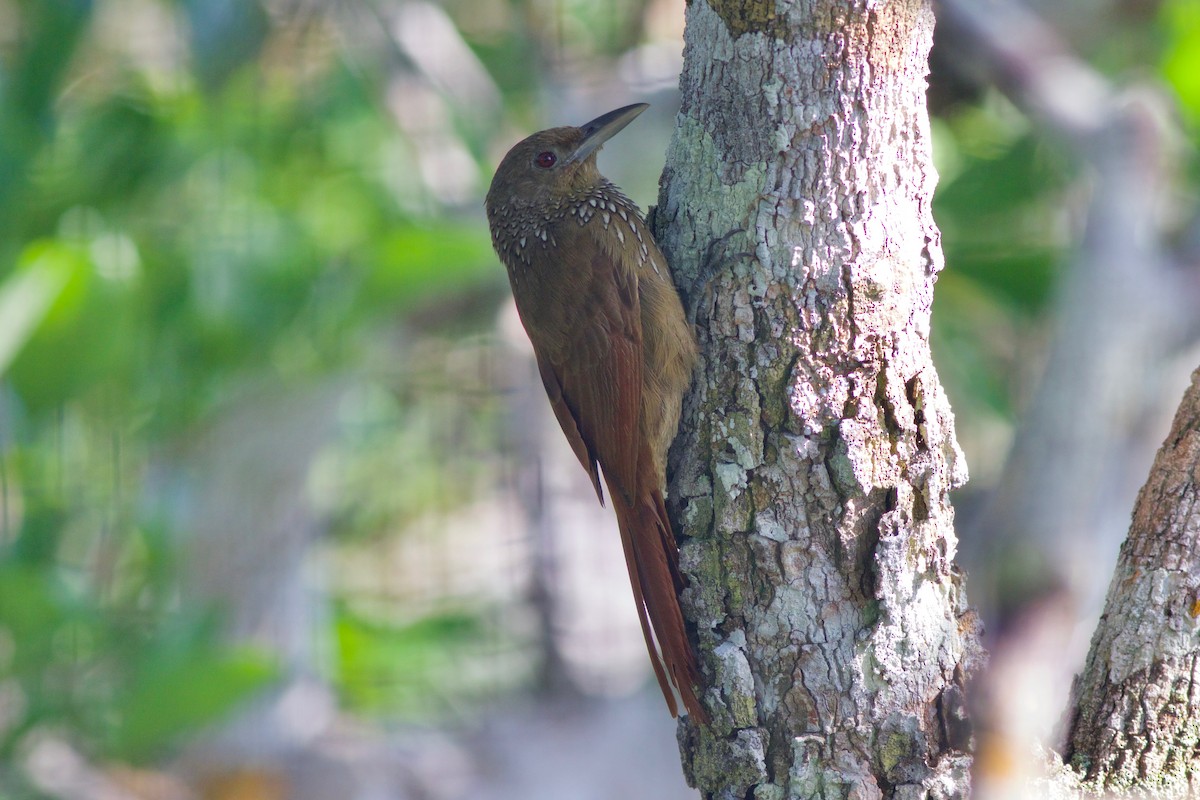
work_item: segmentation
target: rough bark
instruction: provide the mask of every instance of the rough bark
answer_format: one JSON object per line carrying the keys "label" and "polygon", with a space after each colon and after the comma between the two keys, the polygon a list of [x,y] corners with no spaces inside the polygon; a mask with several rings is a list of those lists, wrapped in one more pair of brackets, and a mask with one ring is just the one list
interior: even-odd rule
{"label": "rough bark", "polygon": [[706,798],[949,797],[967,794],[970,735],[964,717],[962,682],[979,655],[976,626],[953,561],[956,544],[948,492],[967,478],[950,411],[929,356],[928,331],[933,285],[942,263],[938,232],[929,210],[934,184],[924,92],[933,21],[928,3],[914,0],[872,5],[826,0],[732,3],[695,0],[688,7],[681,111],[667,161],[655,226],[696,325],[703,355],[673,456],[672,506],[685,537],[681,557],[692,582],[683,599],[698,632],[713,726],[680,725],[685,774]]}
{"label": "rough bark", "polygon": [[1197,369],[1135,507],[1128,538],[1122,546],[1101,622],[1094,636],[1086,666],[1076,684],[1066,760],[1096,788],[1112,791],[1151,790],[1159,796],[1195,796],[1200,789],[1200,696],[1195,689],[1200,672],[1200,466],[1200,373]]}

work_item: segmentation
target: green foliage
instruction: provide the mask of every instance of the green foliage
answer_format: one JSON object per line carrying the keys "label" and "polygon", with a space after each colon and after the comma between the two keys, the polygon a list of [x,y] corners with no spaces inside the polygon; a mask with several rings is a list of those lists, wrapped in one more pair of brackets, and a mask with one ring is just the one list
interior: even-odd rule
{"label": "green foliage", "polygon": [[[124,572],[125,584],[106,602],[97,602],[95,587],[87,585],[87,577],[60,562],[68,515],[43,502],[27,519],[15,541],[0,557],[0,685],[4,686],[11,703],[0,732],[0,756],[9,759],[27,733],[46,727],[71,729],[77,742],[93,756],[138,762],[162,754],[184,734],[221,717],[238,703],[269,683],[276,673],[270,659],[259,653],[226,649],[216,642],[212,618],[192,617],[171,608],[172,590],[164,564],[143,562],[141,570]],[[134,531],[124,543],[142,545],[143,558],[156,563],[169,555],[151,531]]]}
{"label": "green foliage", "polygon": [[[182,448],[251,384],[301,385],[315,378],[375,369],[361,384],[321,477],[337,496],[326,505],[341,547],[375,546],[417,519],[449,511],[498,474],[500,407],[480,378],[489,360],[469,335],[491,325],[502,280],[478,206],[447,209],[429,187],[429,131],[407,134],[417,116],[390,95],[400,85],[425,81],[394,47],[346,46],[329,30],[348,4],[331,4],[292,24],[262,0],[163,0],[154,8],[179,26],[180,59],[137,56],[93,40],[107,0],[0,0],[7,31],[0,67],[0,762],[11,760],[29,736],[50,729],[93,758],[151,761],[269,685],[277,669],[268,656],[226,645],[216,611],[181,603],[177,544],[187,535],[145,509],[155,457]],[[942,182],[935,203],[949,267],[939,278],[934,349],[961,420],[1013,415],[1024,354],[1042,329],[1069,238],[1073,168],[1010,108],[991,98],[934,125]],[[517,683],[529,664],[481,612],[391,608],[375,615],[349,597],[336,609],[337,685],[354,711],[429,716],[451,706],[450,697]],[[518,119],[536,107],[552,64],[620,55],[641,40],[643,5],[570,0],[551,16],[506,0],[447,0],[443,7]],[[1168,0],[1161,13],[1162,71],[1193,116],[1200,108],[1200,20],[1192,0]],[[430,116],[481,162],[494,153],[496,119],[440,95]],[[11,771],[0,765],[0,794],[9,795]],[[472,670],[486,649],[490,674]]]}
{"label": "green foliage", "polygon": [[939,278],[934,315],[934,350],[941,374],[956,407],[970,416],[1009,419],[1014,414],[1021,369],[1022,338],[1036,331],[1046,310],[1070,240],[1070,223],[1064,198],[1070,187],[1071,168],[1064,158],[1027,130],[1013,109],[999,105],[966,109],[935,126],[935,145],[943,177],[934,200],[934,212],[942,232],[947,269]]}
{"label": "green foliage", "polygon": [[470,666],[477,663],[481,644],[492,624],[478,615],[462,610],[436,611],[406,625],[381,621],[342,603],[338,608],[335,622],[339,688],[347,708],[364,713],[427,719],[442,716],[462,699],[494,689],[497,681],[510,682],[530,666],[519,658],[511,665],[516,671],[506,670],[501,655],[515,653],[515,647],[491,643],[490,673],[484,674]]}
{"label": "green foliage", "polygon": [[[330,487],[332,527],[345,541],[376,541],[394,534],[396,528],[433,514],[444,513],[460,503],[464,491],[486,480],[499,445],[494,436],[498,427],[496,401],[484,394],[447,405],[444,394],[436,391],[414,391],[411,385],[403,387],[404,396],[377,383],[363,386],[344,403],[342,423],[345,431],[339,447],[330,449],[317,474]],[[461,376],[446,375],[444,365],[446,350],[431,340],[426,359],[417,354],[405,369],[406,380],[431,385],[462,380]]]}
{"label": "green foliage", "polygon": [[[107,376],[128,371],[119,361],[128,350],[122,340],[129,317],[121,313],[128,299],[99,279],[89,254],[82,248],[60,240],[44,239],[30,243],[18,257],[14,276],[39,274],[41,284],[56,288],[54,301],[33,331],[19,357],[13,361],[9,374],[12,384],[25,400],[30,410],[53,408],[69,397],[77,396]],[[49,364],[58,365],[57,369],[46,369]]]}
{"label": "green foliage", "polygon": [[25,25],[24,36],[17,39],[19,43],[6,62],[0,65],[0,220],[10,218],[15,199],[20,197],[29,170],[38,152],[50,137],[54,122],[50,113],[50,108],[79,39],[91,16],[92,3],[87,0],[56,0],[52,2],[25,0],[19,6]]}
{"label": "green foliage", "polygon": [[978,282],[991,295],[1030,316],[1045,309],[1054,280],[1054,264],[1069,241],[1062,199],[1069,188],[1070,168],[1063,157],[1031,133],[997,119],[1003,110],[969,109],[940,127],[937,146],[954,150],[957,164],[951,174],[944,176],[935,198],[934,210],[941,227],[947,257],[955,266],[956,274]]}
{"label": "green foliage", "polygon": [[370,621],[343,605],[339,608],[336,621],[338,671],[344,698],[350,707],[363,711],[395,711],[397,707],[420,706],[432,699],[428,694],[439,687],[438,674],[452,667],[453,657],[447,644],[470,645],[480,631],[479,621],[465,614],[450,612],[430,617],[407,626],[395,626]]}
{"label": "green foliage", "polygon": [[133,681],[117,699],[114,710],[120,723],[113,728],[109,742],[110,756],[129,761],[141,761],[163,754],[164,747],[181,736],[221,718],[239,703],[275,679],[275,665],[259,651],[241,649],[215,649],[206,630],[202,636],[180,637],[178,623],[168,627],[172,637],[138,658]]}
{"label": "green foliage", "polygon": [[1191,116],[1193,123],[1200,119],[1200,6],[1192,0],[1169,0],[1163,3],[1161,11],[1161,22],[1166,34],[1166,46],[1162,59],[1162,74],[1175,91],[1182,106]]}
{"label": "green foliage", "polygon": [[[0,714],[0,755],[9,762],[31,735],[50,729],[90,757],[140,762],[160,758],[185,737],[227,715],[278,677],[272,656],[226,644],[217,612],[181,601],[178,544],[186,535],[147,512],[144,482],[156,455],[177,448],[253,383],[291,384],[360,368],[402,317],[442,298],[501,281],[480,216],[451,218],[429,195],[408,142],[382,110],[374,74],[336,51],[317,65],[295,59],[302,47],[275,29],[261,2],[189,0],[162,3],[187,33],[189,72],[126,60],[100,47],[85,47],[98,1],[22,2],[9,6],[16,26],[0,59],[0,692],[17,696],[16,712]],[[345,691],[365,705],[390,700],[356,684],[383,668],[377,643],[391,640],[360,626]],[[448,624],[404,633],[396,646],[412,664],[416,647],[454,647],[478,635],[478,626]],[[402,424],[419,424],[419,414],[401,402],[396,415]],[[14,772],[0,767],[0,795],[15,789]],[[385,498],[388,487],[364,473],[364,481]]]}
{"label": "green foliage", "polygon": [[426,297],[435,287],[438,292],[450,291],[497,278],[498,274],[488,231],[481,226],[464,227],[442,222],[418,227],[399,228],[380,237],[375,262],[378,266],[367,276],[363,290],[363,303],[375,302],[385,306],[411,306],[415,298]]}
{"label": "green foliage", "polygon": [[42,247],[35,251],[31,257],[22,259],[15,270],[0,285],[0,375],[6,371],[16,353],[22,350],[33,333],[60,303],[76,271],[72,269],[73,258],[64,252],[46,252],[52,248]]}
{"label": "green foliage", "polygon": [[[313,91],[275,91],[266,109],[259,108],[261,86],[241,75],[213,99],[182,93],[160,96],[133,82],[123,95],[103,97],[97,104],[65,108],[53,154],[42,159],[28,215],[18,221],[20,237],[30,241],[14,261],[17,267],[49,255],[72,273],[68,309],[43,320],[9,375],[24,406],[37,414],[87,392],[97,381],[119,376],[133,403],[153,401],[157,414],[177,425],[211,411],[210,399],[249,371],[268,371],[287,379],[343,365],[371,326],[433,294],[454,291],[495,276],[489,241],[479,225],[407,219],[378,171],[393,136],[367,100]],[[336,69],[328,78],[337,87],[344,78]]]}

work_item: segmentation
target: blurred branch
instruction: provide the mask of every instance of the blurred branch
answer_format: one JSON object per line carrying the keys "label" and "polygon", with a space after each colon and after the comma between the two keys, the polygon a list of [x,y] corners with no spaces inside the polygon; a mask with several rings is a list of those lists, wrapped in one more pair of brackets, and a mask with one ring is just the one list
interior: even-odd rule
{"label": "blurred branch", "polygon": [[1007,0],[980,3],[967,0],[940,0],[937,7],[939,31],[954,53],[953,63],[979,83],[996,86],[1036,122],[1072,139],[1094,136],[1105,128],[1113,103],[1114,91],[1104,78],[1072,53],[1056,33],[1027,9]]}
{"label": "blurred branch", "polygon": [[[1161,94],[1146,87],[1120,91],[1067,50],[1061,40],[1035,16],[1010,2],[977,3],[941,0],[939,21],[956,54],[954,60],[999,88],[1039,126],[1059,136],[1090,168],[1091,186],[1083,236],[1057,292],[1058,322],[1040,385],[1020,424],[1001,483],[976,526],[976,537],[996,547],[1043,552],[1017,579],[1029,590],[1064,585],[1079,587],[1076,547],[1096,547],[1105,519],[1123,515],[1150,452],[1130,458],[1127,436],[1152,411],[1159,396],[1157,368],[1183,341],[1192,316],[1176,271],[1162,250],[1166,214],[1162,198],[1173,174],[1175,134],[1168,122],[1172,112]],[[1110,524],[1113,549],[1121,531]],[[1029,597],[1021,587],[1014,587],[1016,596]]]}
{"label": "blurred branch", "polygon": [[[484,125],[498,118],[503,111],[500,91],[486,69],[464,39],[453,21],[441,6],[419,0],[398,4],[385,4],[386,8],[371,0],[360,0],[353,3],[339,5],[337,14],[341,29],[354,38],[372,41],[375,48],[386,53],[405,70],[418,74],[440,93],[464,122]],[[430,113],[431,109],[423,107],[410,110],[409,116],[421,116],[410,112]]]}
{"label": "blurred branch", "polygon": [[322,643],[317,635],[328,613],[328,599],[312,567],[311,548],[323,527],[306,494],[307,481],[313,458],[334,432],[336,406],[345,390],[344,381],[336,378],[314,385],[269,385],[228,404],[204,429],[194,432],[158,466],[159,481],[147,486],[147,502],[163,503],[162,515],[177,521],[176,528],[191,534],[183,546],[182,602],[190,606],[218,603],[222,608],[224,633],[231,642],[264,648],[279,655],[283,672],[279,685],[212,735],[193,745],[187,757],[211,767],[212,761],[226,765],[304,747],[331,724],[333,699],[320,679]]}
{"label": "blurred branch", "polygon": [[[997,87],[1041,130],[1053,134],[1088,167],[1089,191],[1082,237],[1067,263],[1057,292],[1054,330],[1041,380],[1018,426],[1002,478],[979,517],[969,523],[966,540],[989,552],[978,561],[1001,566],[1007,586],[972,585],[975,598],[992,596],[1012,625],[992,646],[996,663],[1021,663],[1019,676],[991,674],[983,691],[992,701],[983,713],[978,795],[1001,796],[1041,766],[1031,762],[1030,737],[1046,739],[1057,721],[1057,703],[1077,663],[1070,647],[1080,616],[1089,617],[1100,598],[1095,573],[1105,574],[1112,562],[1137,485],[1150,462],[1150,446],[1139,429],[1158,416],[1172,356],[1196,333],[1194,307],[1180,270],[1165,248],[1170,208],[1165,201],[1180,158],[1171,102],[1155,87],[1117,88],[1075,55],[1041,19],[1012,1],[940,0],[939,32],[954,54],[950,59],[981,81]],[[1059,647],[1036,647],[1037,642],[1058,642]],[[1014,704],[1013,697],[1039,700]]]}
{"label": "blurred branch", "polygon": [[529,590],[531,605],[537,621],[539,654],[537,687],[546,697],[579,701],[580,694],[565,657],[559,633],[569,622],[560,585],[563,581],[562,554],[555,534],[562,521],[555,516],[557,498],[547,480],[547,471],[558,468],[549,464],[550,457],[545,446],[548,408],[533,392],[540,389],[533,354],[523,335],[509,325],[501,327],[506,358],[510,363],[507,373],[518,377],[504,394],[508,399],[509,433],[514,452],[516,490],[533,542],[532,552],[533,566]]}
{"label": "blurred branch", "polygon": [[[1200,287],[1194,279],[1183,283],[1177,275],[1187,264],[1167,262],[1162,241],[1169,211],[1163,198],[1177,164],[1185,159],[1173,101],[1157,86],[1141,84],[1122,91],[1070,50],[1066,42],[1044,20],[1013,0],[990,0],[984,3],[967,0],[937,0],[939,31],[954,56],[948,60],[967,78],[995,87],[1026,113],[1034,124],[1060,137],[1099,173],[1093,196],[1108,197],[1115,205],[1111,221],[1120,224],[1110,240],[1138,238],[1156,243],[1154,258],[1129,265],[1147,278],[1156,271],[1165,283],[1165,326],[1187,331],[1188,342],[1200,335],[1192,310],[1200,300]],[[1085,244],[1081,257],[1101,251]],[[1199,218],[1188,227],[1200,233]],[[1092,238],[1094,246],[1108,243],[1101,238]],[[1089,214],[1089,220],[1096,220],[1101,214]]]}

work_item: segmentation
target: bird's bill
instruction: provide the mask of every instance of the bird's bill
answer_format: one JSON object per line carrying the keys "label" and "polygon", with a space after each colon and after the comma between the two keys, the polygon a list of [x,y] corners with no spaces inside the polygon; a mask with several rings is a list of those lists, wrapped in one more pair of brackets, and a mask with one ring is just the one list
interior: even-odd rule
{"label": "bird's bill", "polygon": [[650,105],[643,103],[639,103],[623,107],[606,113],[581,126],[584,136],[580,143],[567,159],[567,163],[576,163],[586,159],[608,140],[619,132]]}

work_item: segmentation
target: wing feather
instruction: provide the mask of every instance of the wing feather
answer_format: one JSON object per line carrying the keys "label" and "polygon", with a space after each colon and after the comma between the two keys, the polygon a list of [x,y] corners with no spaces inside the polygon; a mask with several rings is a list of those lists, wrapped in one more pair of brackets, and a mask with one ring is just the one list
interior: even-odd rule
{"label": "wing feather", "polygon": [[642,452],[639,442],[643,358],[641,322],[635,272],[608,253],[595,248],[584,277],[582,301],[576,306],[578,314],[568,321],[572,329],[547,347],[534,340],[541,376],[559,422],[578,459],[588,471],[598,495],[601,491],[595,464],[604,471],[610,490],[623,493],[628,504],[637,492],[638,467]]}

